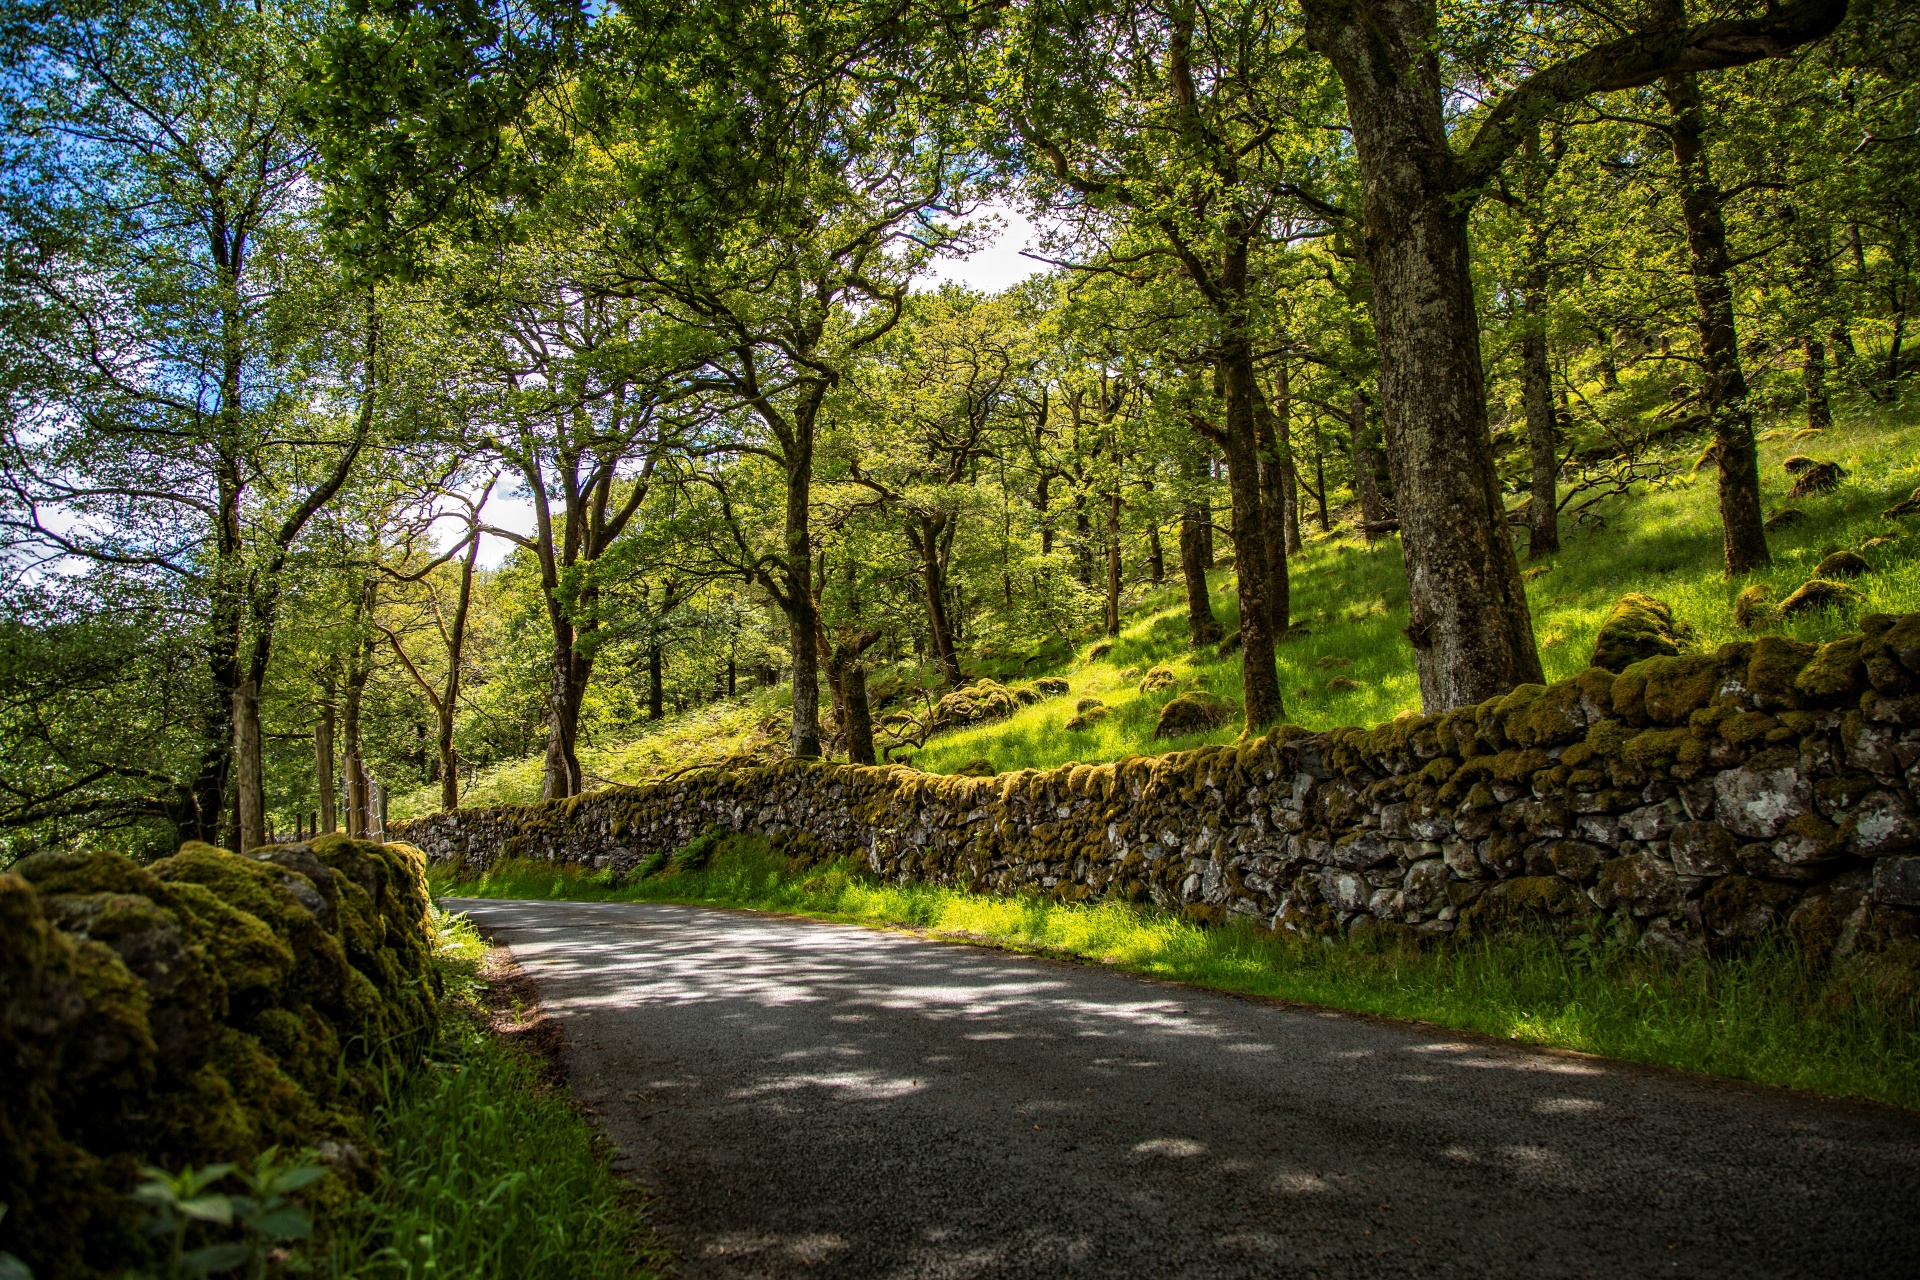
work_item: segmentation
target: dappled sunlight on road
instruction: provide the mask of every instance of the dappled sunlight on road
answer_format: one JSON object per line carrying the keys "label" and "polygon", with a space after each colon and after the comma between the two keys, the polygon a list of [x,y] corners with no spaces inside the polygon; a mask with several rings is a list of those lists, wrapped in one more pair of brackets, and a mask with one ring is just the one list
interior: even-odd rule
{"label": "dappled sunlight on road", "polygon": [[1867,1275],[1883,1249],[1920,1243],[1910,1222],[1879,1217],[1874,1206],[1920,1183],[1920,1131],[1887,1122],[1890,1115],[1376,1020],[1218,995],[1108,971],[849,926],[662,904],[458,902],[511,944],[565,1030],[574,1088],[657,1199],[654,1212],[694,1276],[1218,1275],[1629,1272],[1737,1273],[1743,1247],[1701,1225],[1823,1214],[1818,1234],[1849,1240]]}

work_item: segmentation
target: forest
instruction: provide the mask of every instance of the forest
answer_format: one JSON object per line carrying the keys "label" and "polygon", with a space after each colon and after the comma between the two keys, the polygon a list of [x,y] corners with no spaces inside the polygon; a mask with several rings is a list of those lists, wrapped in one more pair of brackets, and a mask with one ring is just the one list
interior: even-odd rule
{"label": "forest", "polygon": [[[482,801],[558,798],[745,755],[1004,768],[1165,750],[1295,721],[1316,728],[1462,706],[1584,667],[1597,609],[1659,585],[1705,637],[1763,625],[1829,639],[1858,606],[1916,608],[1920,584],[1881,491],[1914,484],[1911,318],[1920,297],[1920,10],[1891,0],[1418,0],[1392,5],[1256,0],[847,0],[834,6],[545,0],[8,0],[0,18],[5,176],[0,185],[0,538],[0,864],[52,846],[162,856],[190,838],[235,848]],[[989,293],[952,277],[1010,218],[1037,227],[1025,279]],[[1026,744],[942,735],[1018,709],[1035,680],[1096,671],[1099,680],[1029,716]],[[1796,591],[1855,516],[1884,543],[1867,583]],[[1169,734],[1154,715],[1185,683],[1202,713]]]}

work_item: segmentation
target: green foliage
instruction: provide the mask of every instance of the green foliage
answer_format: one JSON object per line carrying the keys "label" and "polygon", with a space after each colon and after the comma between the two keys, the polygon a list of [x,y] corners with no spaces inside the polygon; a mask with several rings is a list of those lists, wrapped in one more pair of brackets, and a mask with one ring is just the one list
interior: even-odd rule
{"label": "green foliage", "polygon": [[[245,1268],[248,1277],[262,1278],[291,1256],[287,1250],[312,1236],[312,1213],[292,1197],[329,1175],[312,1151],[283,1164],[277,1147],[261,1151],[250,1170],[223,1163],[174,1174],[149,1166],[132,1198],[148,1211],[143,1230],[164,1242],[168,1252],[155,1279],[180,1280],[233,1273]],[[187,1248],[189,1232],[198,1226],[200,1236],[236,1233],[237,1237]],[[212,1189],[231,1178],[246,1186],[245,1194],[225,1194]]]}

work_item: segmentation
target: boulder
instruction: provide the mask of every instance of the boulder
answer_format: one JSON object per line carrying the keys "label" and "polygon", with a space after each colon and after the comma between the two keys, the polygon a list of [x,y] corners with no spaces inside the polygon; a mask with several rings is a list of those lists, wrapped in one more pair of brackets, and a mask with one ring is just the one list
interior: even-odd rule
{"label": "boulder", "polygon": [[1664,602],[1638,592],[1621,596],[1599,630],[1589,665],[1616,673],[1622,672],[1630,665],[1648,658],[1678,655],[1691,637],[1691,629],[1674,618],[1671,608]]}
{"label": "boulder", "polygon": [[1817,461],[1806,459],[1807,465],[1799,471],[1789,493],[1790,498],[1798,499],[1836,489],[1847,475],[1846,471],[1837,464],[1830,461]]}
{"label": "boulder", "polygon": [[1803,584],[1779,604],[1778,614],[1782,617],[1848,606],[1860,600],[1860,593],[1843,583],[1816,578]]}
{"label": "boulder", "polygon": [[1814,571],[1815,579],[1830,580],[1856,577],[1871,572],[1872,567],[1866,559],[1855,551],[1841,549],[1823,558]]}
{"label": "boulder", "polygon": [[1157,665],[1149,669],[1138,685],[1138,689],[1142,694],[1162,691],[1173,687],[1177,680],[1177,675],[1171,667],[1164,665]]}
{"label": "boulder", "polygon": [[1768,532],[1772,532],[1795,525],[1805,518],[1803,514],[1798,508],[1785,507],[1768,514],[1763,521],[1763,527]]}
{"label": "boulder", "polygon": [[1179,737],[1206,732],[1230,721],[1236,712],[1235,704],[1206,690],[1192,690],[1171,700],[1161,710],[1153,736],[1156,740]]}

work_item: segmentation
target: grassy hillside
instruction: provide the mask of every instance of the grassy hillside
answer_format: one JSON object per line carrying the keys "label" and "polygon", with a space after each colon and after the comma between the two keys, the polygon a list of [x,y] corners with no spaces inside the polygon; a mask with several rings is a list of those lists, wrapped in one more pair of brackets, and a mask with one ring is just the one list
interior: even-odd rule
{"label": "grassy hillside", "polygon": [[[1769,513],[1791,504],[1802,517],[1769,535],[1775,564],[1765,573],[1731,581],[1723,578],[1714,470],[1680,470],[1669,482],[1596,507],[1600,523],[1565,525],[1558,557],[1525,567],[1535,633],[1548,680],[1568,677],[1587,665],[1596,631],[1621,593],[1642,590],[1668,602],[1707,648],[1745,634],[1734,623],[1732,603],[1745,586],[1764,582],[1780,600],[1806,581],[1823,556],[1840,549],[1861,550],[1875,571],[1853,582],[1862,599],[1854,607],[1799,617],[1777,627],[1786,634],[1818,641],[1850,628],[1860,612],[1920,610],[1920,516],[1888,521],[1880,513],[1920,485],[1920,413],[1875,411],[1845,418],[1819,437],[1781,428],[1764,432],[1761,451],[1764,502]],[[941,773],[985,757],[1000,770],[1092,762],[1234,739],[1237,723],[1204,735],[1157,742],[1151,737],[1162,705],[1193,687],[1239,700],[1239,655],[1188,648],[1183,590],[1176,581],[1148,592],[1110,648],[1091,640],[1058,664],[1027,663],[1026,677],[1057,673],[1070,681],[1072,694],[1025,708],[1010,719],[936,737],[912,758],[917,767]],[[1289,719],[1312,729],[1377,722],[1420,707],[1412,650],[1405,636],[1407,592],[1399,540],[1389,536],[1369,547],[1349,526],[1313,537],[1292,564],[1293,638],[1279,649],[1280,673]],[[785,714],[779,693],[689,712],[632,742],[583,752],[583,762],[595,781],[633,782],[774,741],[762,726]],[[466,791],[470,805],[519,802],[539,798],[541,761],[536,756],[482,773]],[[1790,502],[1783,460],[1795,453],[1838,462],[1849,475],[1836,491]],[[1238,625],[1230,570],[1210,581],[1216,612],[1230,632]],[[436,809],[437,787],[394,799],[395,817]],[[1078,731],[1064,727],[1086,698],[1098,698],[1111,713]],[[1176,684],[1150,693],[1139,688],[1144,674],[1162,664],[1173,669]]]}

